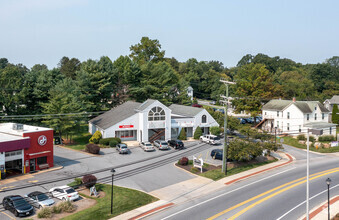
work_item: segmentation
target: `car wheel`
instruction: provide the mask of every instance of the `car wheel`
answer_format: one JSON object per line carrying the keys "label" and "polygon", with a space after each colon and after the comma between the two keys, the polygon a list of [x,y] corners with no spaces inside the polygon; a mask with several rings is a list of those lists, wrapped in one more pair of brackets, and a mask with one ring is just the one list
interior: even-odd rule
{"label": "car wheel", "polygon": [[19,215],[20,214],[16,211],[15,210],[14,214],[17,218]]}

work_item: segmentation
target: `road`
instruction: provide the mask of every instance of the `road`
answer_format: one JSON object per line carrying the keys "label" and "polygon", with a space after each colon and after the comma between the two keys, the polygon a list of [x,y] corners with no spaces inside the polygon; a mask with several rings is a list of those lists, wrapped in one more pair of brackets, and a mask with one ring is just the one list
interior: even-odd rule
{"label": "road", "polygon": [[[222,219],[258,219],[262,220],[283,219],[297,219],[307,212],[305,203],[306,195],[306,152],[302,150],[291,147],[285,145],[285,150],[297,159],[289,165],[269,171],[225,187],[219,191],[173,207],[161,212],[148,217],[146,219]],[[331,194],[333,196],[339,194],[339,158],[335,156],[310,153],[310,210],[327,200],[327,186],[325,181],[328,177],[332,179]]]}

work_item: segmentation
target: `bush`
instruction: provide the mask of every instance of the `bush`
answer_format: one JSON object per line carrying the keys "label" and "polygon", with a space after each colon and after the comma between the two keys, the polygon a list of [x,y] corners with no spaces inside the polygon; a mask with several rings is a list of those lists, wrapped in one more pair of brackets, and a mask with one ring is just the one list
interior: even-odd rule
{"label": "bush", "polygon": [[74,188],[78,188],[82,183],[82,179],[80,178],[75,178],[73,182],[67,185]]}
{"label": "bush", "polygon": [[89,188],[95,185],[97,181],[97,179],[94,175],[88,174],[89,175],[85,175],[82,179],[82,183],[88,188]]}
{"label": "bush", "polygon": [[60,206],[59,205],[56,205],[52,206],[51,210],[52,208],[52,213],[58,214],[62,212],[62,210]]}
{"label": "bush", "polygon": [[100,147],[98,145],[94,144],[87,144],[86,147],[85,151],[89,153],[95,154],[99,154],[100,150]]}
{"label": "bush", "polygon": [[43,208],[38,212],[37,217],[40,218],[51,218],[53,214],[52,211],[53,210],[49,207],[44,207],[46,208]]}
{"label": "bush", "polygon": [[214,126],[210,128],[210,133],[214,135],[220,135],[221,131],[220,127],[216,126]]}
{"label": "bush", "polygon": [[301,134],[297,136],[297,139],[300,141],[305,141],[306,139],[305,135]]}
{"label": "bush", "polygon": [[313,136],[309,136],[309,141],[314,142],[315,142],[315,137]]}
{"label": "bush", "polygon": [[120,143],[116,140],[113,140],[109,142],[109,146],[112,147],[116,147],[117,143],[118,144]]}
{"label": "bush", "polygon": [[71,203],[73,202],[69,201],[63,201],[65,202],[61,202],[58,204],[58,208],[63,212],[65,212],[70,213],[75,211],[76,210],[76,206]]}
{"label": "bush", "polygon": [[187,140],[187,136],[184,128],[182,128],[179,136],[178,139],[183,140]]}
{"label": "bush", "polygon": [[89,144],[90,143],[98,144],[100,140],[102,137],[102,135],[100,131],[96,131],[93,135],[89,140]]}
{"label": "bush", "polygon": [[323,135],[325,136],[320,136],[318,139],[318,141],[322,142],[326,142],[335,141],[335,137],[331,135]]}
{"label": "bush", "polygon": [[114,138],[104,138],[99,140],[99,144],[107,146],[111,145],[110,144],[110,142],[114,141],[118,143],[121,143],[121,139],[116,137],[112,137]]}
{"label": "bush", "polygon": [[184,157],[179,160],[179,164],[184,166],[188,165],[189,160],[188,159],[187,157]]}
{"label": "bush", "polygon": [[194,134],[194,139],[199,140],[200,136],[202,136],[202,129],[198,126],[195,131]]}

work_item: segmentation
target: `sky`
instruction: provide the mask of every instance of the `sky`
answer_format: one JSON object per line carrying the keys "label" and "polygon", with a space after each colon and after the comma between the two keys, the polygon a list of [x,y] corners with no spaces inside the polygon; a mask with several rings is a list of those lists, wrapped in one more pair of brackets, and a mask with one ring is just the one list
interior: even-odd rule
{"label": "sky", "polygon": [[130,55],[129,47],[138,43],[143,36],[159,40],[166,57],[174,57],[182,63],[190,58],[195,58],[199,61],[219,60],[227,67],[234,67],[244,55],[262,53],[272,56],[278,56],[303,63],[320,63],[333,56],[339,56],[339,0],[204,0],[119,0],[0,0],[0,58],[5,57],[12,63],[21,63],[30,68],[36,64],[45,64],[50,68],[55,68],[63,56],[75,57],[82,61],[89,59],[99,60],[101,56],[108,56],[113,61],[121,55]]}

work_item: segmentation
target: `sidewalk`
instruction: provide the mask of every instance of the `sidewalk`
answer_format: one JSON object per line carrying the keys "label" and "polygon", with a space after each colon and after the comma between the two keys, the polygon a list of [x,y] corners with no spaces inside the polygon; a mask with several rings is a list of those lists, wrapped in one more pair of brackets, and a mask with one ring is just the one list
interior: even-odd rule
{"label": "sidewalk", "polygon": [[294,160],[290,155],[283,153],[278,153],[282,159],[274,163],[272,163],[262,166],[237,174],[224,178],[220,180],[216,181],[203,177],[198,176],[195,178],[165,187],[151,192],[149,194],[156,197],[160,199],[160,200],[156,202],[139,208],[128,212],[111,219],[114,220],[127,219],[131,220],[138,219],[165,209],[171,206],[181,204],[196,198],[209,194],[227,186],[231,184],[253,176],[266,171],[289,164]]}
{"label": "sidewalk", "polygon": [[[309,219],[315,220],[319,220],[328,219],[328,203],[326,200],[325,202],[320,205],[320,206],[315,208],[311,210],[309,215]],[[331,220],[338,212],[339,214],[339,196],[336,196],[330,199],[330,216]],[[306,220],[306,215],[304,215],[298,220]]]}

